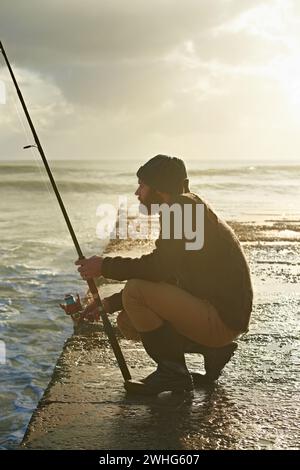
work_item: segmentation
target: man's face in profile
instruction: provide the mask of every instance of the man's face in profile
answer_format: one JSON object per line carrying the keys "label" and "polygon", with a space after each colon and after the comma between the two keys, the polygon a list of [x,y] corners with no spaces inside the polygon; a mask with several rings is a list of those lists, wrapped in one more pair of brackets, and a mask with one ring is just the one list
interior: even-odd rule
{"label": "man's face in profile", "polygon": [[[145,206],[149,215],[151,212],[151,205],[154,204],[161,204],[164,202],[163,199],[158,192],[139,179],[138,182],[138,187],[135,193],[141,205]],[[145,210],[142,206],[139,211],[144,214]]]}

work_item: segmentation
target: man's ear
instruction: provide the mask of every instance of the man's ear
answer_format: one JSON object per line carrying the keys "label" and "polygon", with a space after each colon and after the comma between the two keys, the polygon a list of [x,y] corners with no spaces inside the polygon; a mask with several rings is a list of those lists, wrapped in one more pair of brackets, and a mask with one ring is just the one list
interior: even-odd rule
{"label": "man's ear", "polygon": [[184,193],[186,193],[190,192],[189,185],[189,179],[186,178],[183,183]]}
{"label": "man's ear", "polygon": [[160,203],[168,202],[171,198],[171,194],[164,192],[160,192],[162,191],[155,190],[155,192],[156,200]]}

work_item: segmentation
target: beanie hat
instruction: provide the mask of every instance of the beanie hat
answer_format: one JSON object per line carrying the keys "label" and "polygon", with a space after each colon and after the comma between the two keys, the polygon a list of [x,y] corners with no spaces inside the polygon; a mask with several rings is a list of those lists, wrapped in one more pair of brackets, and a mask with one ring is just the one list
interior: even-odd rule
{"label": "beanie hat", "polygon": [[156,155],[138,169],[137,173],[137,177],[141,179],[146,184],[156,190],[169,193],[179,193],[187,176],[185,165],[181,159],[164,155]]}

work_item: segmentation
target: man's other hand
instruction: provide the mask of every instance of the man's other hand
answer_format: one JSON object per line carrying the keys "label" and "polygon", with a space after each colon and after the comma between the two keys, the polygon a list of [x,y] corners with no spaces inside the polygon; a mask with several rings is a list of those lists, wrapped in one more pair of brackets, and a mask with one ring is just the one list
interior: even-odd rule
{"label": "man's other hand", "polygon": [[[82,313],[83,318],[84,317],[88,317],[91,313],[93,314],[98,312],[98,309],[97,302],[93,301],[86,306]],[[102,300],[102,305],[104,309],[105,313],[109,313],[110,309],[109,300],[105,298],[103,299]]]}

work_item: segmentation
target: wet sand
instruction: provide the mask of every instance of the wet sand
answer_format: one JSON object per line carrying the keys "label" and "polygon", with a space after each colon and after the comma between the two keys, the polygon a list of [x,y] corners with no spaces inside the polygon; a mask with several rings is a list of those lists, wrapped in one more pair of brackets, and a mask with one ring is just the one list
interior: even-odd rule
{"label": "wet sand", "polygon": [[[123,380],[107,340],[100,329],[92,328],[72,336],[67,342],[55,369],[52,379],[28,427],[22,446],[27,449],[220,449],[300,449],[299,415],[300,411],[299,367],[300,269],[300,221],[268,221],[262,225],[231,223],[243,244],[250,265],[254,287],[254,308],[249,333],[240,338],[238,350],[217,383],[212,388],[198,388],[192,394],[176,395],[166,393],[154,398],[140,398],[127,396],[123,388]],[[140,344],[119,338],[124,355],[134,378],[147,375],[154,368],[154,364],[144,351]],[[108,246],[107,253],[137,256],[152,248],[147,242],[115,241]],[[101,296],[105,296],[122,288],[121,283],[109,282],[100,287]],[[187,362],[191,369],[203,369],[202,355],[187,355]]]}

